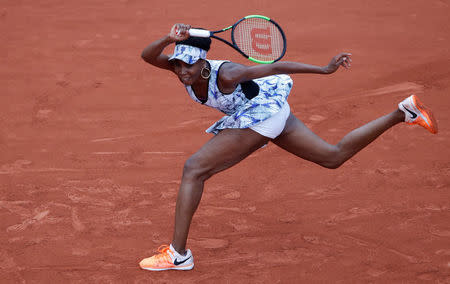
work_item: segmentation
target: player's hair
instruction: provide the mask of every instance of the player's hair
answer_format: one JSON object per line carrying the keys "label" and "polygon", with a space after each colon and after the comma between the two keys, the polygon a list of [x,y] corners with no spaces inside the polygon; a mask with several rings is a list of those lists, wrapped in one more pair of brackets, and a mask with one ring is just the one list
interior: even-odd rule
{"label": "player's hair", "polygon": [[[196,37],[189,37],[188,39],[181,41],[176,42],[176,45],[181,44],[188,45],[200,48],[204,50],[209,51],[210,50],[211,40],[210,38]],[[195,28],[198,29],[202,29],[200,28]]]}

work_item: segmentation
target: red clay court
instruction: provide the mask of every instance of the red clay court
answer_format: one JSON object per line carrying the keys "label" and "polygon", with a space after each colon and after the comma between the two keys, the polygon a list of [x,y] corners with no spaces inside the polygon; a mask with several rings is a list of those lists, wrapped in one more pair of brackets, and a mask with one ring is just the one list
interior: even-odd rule
{"label": "red clay court", "polygon": [[[450,64],[450,3],[444,0],[316,1],[154,1],[132,0],[106,1],[4,0],[0,9],[0,89],[0,283],[324,283],[450,283],[450,152],[449,148]],[[152,41],[163,36],[174,23],[181,22],[212,29],[221,28],[248,14],[262,14],[273,18],[283,27],[289,43],[285,59],[324,66],[337,53],[347,51],[353,53],[353,66],[329,76],[293,75],[294,87],[289,98],[292,111],[315,132],[326,140],[335,143],[348,131],[396,108],[398,102],[413,92],[434,111],[441,133],[432,135],[420,127],[395,126],[338,170],[328,170],[299,159],[272,144],[258,151],[236,166],[207,181],[203,198],[192,225],[188,246],[195,253],[194,271],[147,272],[139,268],[138,261],[153,254],[158,247],[171,241],[175,200],[184,161],[212,136],[203,131],[223,114],[193,103],[176,77],[146,64],[140,57],[142,49]],[[212,59],[228,59],[247,64],[246,60],[225,44],[215,41],[208,56]]]}

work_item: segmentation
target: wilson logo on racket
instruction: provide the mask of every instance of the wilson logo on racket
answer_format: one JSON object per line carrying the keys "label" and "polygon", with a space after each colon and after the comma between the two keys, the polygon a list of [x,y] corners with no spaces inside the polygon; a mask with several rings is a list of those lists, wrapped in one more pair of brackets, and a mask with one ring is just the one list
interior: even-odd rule
{"label": "wilson logo on racket", "polygon": [[264,55],[268,55],[272,54],[272,48],[271,41],[270,28],[268,27],[264,29],[258,28],[256,28],[252,29],[251,32],[252,48],[257,52]]}
{"label": "wilson logo on racket", "polygon": [[[221,30],[212,31],[197,29],[190,29],[189,32],[191,36],[202,37],[210,37],[222,41],[236,50],[242,55],[253,62],[260,63],[272,63],[281,59],[284,55],[286,51],[286,39],[284,33],[279,25],[274,21],[267,17],[259,15],[250,15],[241,19],[234,24]],[[215,34],[224,32],[231,29],[231,39],[232,43],[215,35]]]}

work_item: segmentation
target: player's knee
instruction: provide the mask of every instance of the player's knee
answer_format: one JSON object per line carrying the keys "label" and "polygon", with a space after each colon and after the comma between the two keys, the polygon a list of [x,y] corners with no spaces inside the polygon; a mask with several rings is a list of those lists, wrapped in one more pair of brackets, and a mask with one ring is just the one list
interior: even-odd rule
{"label": "player's knee", "polygon": [[195,156],[192,156],[185,162],[183,170],[183,178],[185,178],[195,180],[205,181],[207,179],[211,176],[209,173],[209,169],[202,160],[202,159],[194,155]]}
{"label": "player's knee", "polygon": [[326,168],[331,169],[336,169],[340,167],[345,161],[343,158],[341,149],[337,146],[333,146],[328,152],[325,159],[320,163],[320,165]]}
{"label": "player's knee", "polygon": [[328,161],[324,163],[323,162],[322,166],[329,169],[336,169],[340,167],[343,163],[338,161]]}

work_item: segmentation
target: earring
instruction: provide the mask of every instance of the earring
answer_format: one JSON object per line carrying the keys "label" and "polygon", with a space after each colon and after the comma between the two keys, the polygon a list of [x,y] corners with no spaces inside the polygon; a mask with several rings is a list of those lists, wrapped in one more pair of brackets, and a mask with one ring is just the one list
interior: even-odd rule
{"label": "earring", "polygon": [[203,67],[201,71],[201,77],[206,80],[210,78],[211,72],[211,70],[209,68],[205,67]]}

